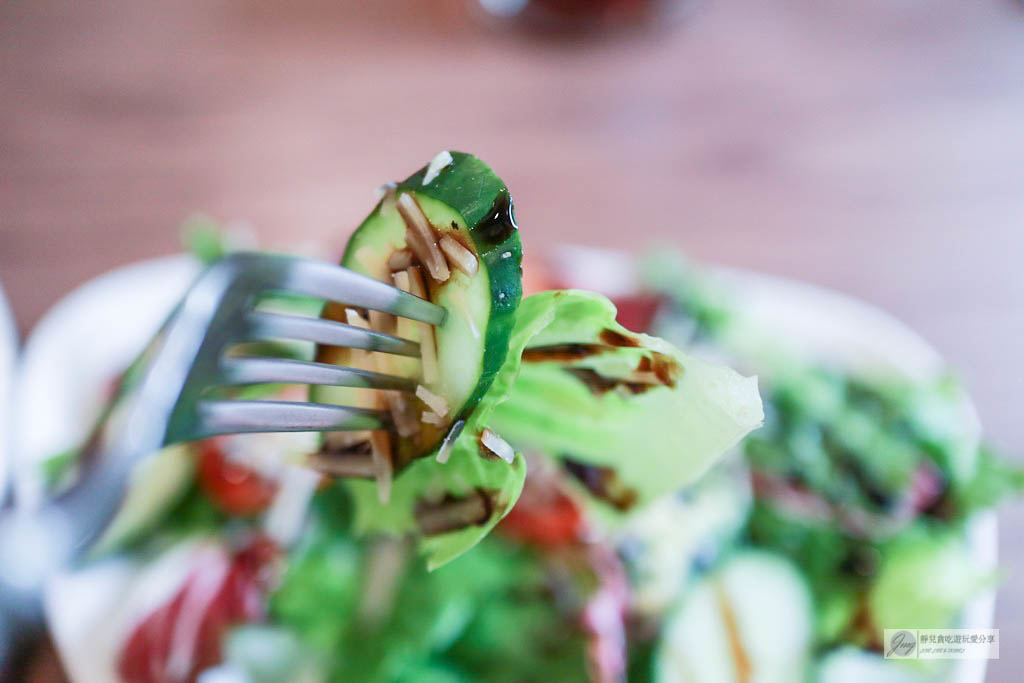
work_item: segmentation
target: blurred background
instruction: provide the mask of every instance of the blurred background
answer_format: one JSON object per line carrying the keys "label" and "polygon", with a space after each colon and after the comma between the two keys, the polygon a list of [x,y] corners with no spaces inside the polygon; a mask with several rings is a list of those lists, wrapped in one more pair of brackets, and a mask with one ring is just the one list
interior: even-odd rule
{"label": "blurred background", "polygon": [[[0,274],[22,334],[68,289],[116,265],[178,250],[180,222],[199,210],[225,222],[245,222],[267,244],[315,243],[333,255],[373,201],[372,188],[412,171],[443,148],[472,151],[488,161],[511,187],[530,251],[567,241],[637,250],[649,242],[671,242],[700,259],[794,277],[850,292],[903,318],[944,353],[975,395],[990,441],[1009,454],[1024,452],[1024,422],[1018,401],[1024,393],[1024,281],[1019,260],[1024,248],[1024,6],[1010,0],[803,1],[685,0],[676,4],[565,2],[588,17],[581,26],[528,7],[526,18],[501,18],[521,9],[522,2],[423,1],[225,0],[197,3],[13,0],[0,4]],[[1014,645],[1024,639],[1023,505],[1003,508],[1000,557],[1007,570],[994,625],[1002,629],[1002,659],[991,664],[989,681],[1017,681],[1024,654]]]}

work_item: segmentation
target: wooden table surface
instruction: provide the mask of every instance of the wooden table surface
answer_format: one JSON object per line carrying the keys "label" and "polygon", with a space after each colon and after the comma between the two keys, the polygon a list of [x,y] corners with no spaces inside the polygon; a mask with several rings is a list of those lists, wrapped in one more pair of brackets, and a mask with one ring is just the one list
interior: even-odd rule
{"label": "wooden table surface", "polygon": [[[467,18],[458,1],[218,0],[196,3],[35,0],[0,3],[0,276],[24,333],[64,291],[116,265],[176,250],[180,221],[199,210],[226,221],[245,221],[269,243],[315,242],[335,252],[372,201],[372,189],[449,147],[474,151],[492,163],[512,187],[529,250],[569,241],[636,249],[652,242],[674,243],[703,259],[805,279],[852,293],[900,315],[944,352],[973,390],[992,441],[1011,452],[1024,453],[1024,274],[1024,7],[1010,0],[709,1],[684,25],[648,34],[566,42],[499,34]],[[1023,505],[1003,512],[1002,557],[1009,570],[996,617],[1005,643],[989,680],[1017,681],[1024,654],[1014,646],[1024,636]]]}

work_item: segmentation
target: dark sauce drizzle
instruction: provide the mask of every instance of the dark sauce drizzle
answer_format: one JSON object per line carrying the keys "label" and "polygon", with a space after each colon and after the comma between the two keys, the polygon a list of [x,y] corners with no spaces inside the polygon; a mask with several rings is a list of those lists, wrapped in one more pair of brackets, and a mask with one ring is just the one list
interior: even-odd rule
{"label": "dark sauce drizzle", "polygon": [[477,224],[473,231],[475,236],[489,247],[494,247],[506,241],[518,228],[515,220],[513,207],[510,195],[504,188],[497,196],[488,212]]}
{"label": "dark sauce drizzle", "polygon": [[587,464],[564,456],[563,463],[565,470],[593,495],[621,511],[626,511],[636,504],[638,497],[637,491],[623,483],[613,468]]}

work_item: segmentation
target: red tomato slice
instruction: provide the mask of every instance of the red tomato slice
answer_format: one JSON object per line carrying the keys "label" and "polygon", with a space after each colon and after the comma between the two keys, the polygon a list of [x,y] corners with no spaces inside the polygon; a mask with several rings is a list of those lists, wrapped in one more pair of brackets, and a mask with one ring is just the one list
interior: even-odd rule
{"label": "red tomato slice", "polygon": [[277,488],[276,484],[246,466],[231,461],[225,453],[224,447],[225,439],[231,437],[215,437],[198,442],[199,462],[199,482],[203,492],[219,506],[222,510],[231,515],[244,516],[255,514],[267,508],[272,500]]}
{"label": "red tomato slice", "polygon": [[513,508],[500,523],[498,529],[508,537],[523,543],[544,547],[551,547],[576,543],[584,536],[585,526],[582,511],[578,505],[569,495],[546,482],[535,482],[528,477],[523,493]]}
{"label": "red tomato slice", "polygon": [[221,640],[226,630],[233,625],[258,620],[264,616],[269,567],[278,554],[278,548],[268,539],[258,538],[233,556],[221,548],[209,547],[196,555],[193,569],[182,586],[170,601],[149,613],[134,629],[120,652],[117,665],[121,679],[133,683],[187,683],[195,680],[200,672],[219,663],[221,659]]}
{"label": "red tomato slice", "polygon": [[634,295],[617,297],[612,300],[618,308],[617,320],[621,325],[634,332],[647,332],[650,328],[656,314],[663,301],[659,295],[642,293]]}

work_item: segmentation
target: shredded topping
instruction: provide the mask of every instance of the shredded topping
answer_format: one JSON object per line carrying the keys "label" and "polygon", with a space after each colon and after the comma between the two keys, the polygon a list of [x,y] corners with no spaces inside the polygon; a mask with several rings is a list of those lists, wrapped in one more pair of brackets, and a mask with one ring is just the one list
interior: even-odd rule
{"label": "shredded topping", "polygon": [[444,235],[439,242],[439,246],[452,264],[468,276],[472,277],[478,272],[478,261],[476,256],[468,249],[450,235]]}
{"label": "shredded topping", "polygon": [[386,398],[393,423],[399,435],[404,438],[412,437],[416,434],[419,428],[413,409],[406,397],[400,392],[394,391],[386,393]]}
{"label": "shredded topping", "polygon": [[449,407],[445,399],[435,394],[422,385],[418,385],[415,391],[415,395],[436,413],[440,418],[448,415]]}
{"label": "shredded topping", "polygon": [[310,465],[323,473],[338,477],[371,479],[376,477],[377,471],[377,466],[373,460],[372,455],[359,453],[343,454],[325,453],[321,452],[310,456]]}
{"label": "shredded topping", "polygon": [[430,162],[424,175],[422,182],[424,186],[430,184],[440,173],[443,169],[453,163],[453,158],[451,154],[448,150],[443,150],[434,157]]}
{"label": "shredded topping", "polygon": [[431,424],[436,426],[440,426],[443,424],[443,420],[441,416],[431,411],[424,411],[421,416],[421,421],[425,423]]}
{"label": "shredded topping", "polygon": [[431,277],[440,282],[448,280],[450,276],[450,272],[447,262],[438,245],[434,230],[429,221],[411,194],[401,194],[397,201],[397,208],[407,227],[407,241],[409,246],[423,264]]}
{"label": "shredded topping", "polygon": [[398,271],[405,270],[413,264],[413,253],[408,249],[401,249],[393,252],[389,257],[388,262],[388,266],[391,271]]}
{"label": "shredded topping", "polygon": [[385,504],[389,501],[391,493],[393,472],[390,437],[386,431],[373,431],[370,435],[371,455],[375,468],[375,476],[377,487],[378,499],[381,504]]}
{"label": "shredded topping", "polygon": [[[420,334],[420,345],[423,381],[428,384],[434,384],[439,378],[439,372],[436,347],[433,327],[428,323],[420,322],[417,324]],[[426,299],[426,289],[422,277],[420,269],[414,266],[407,269],[409,289],[410,294]]]}
{"label": "shredded topping", "polygon": [[[392,334],[394,333],[396,326],[396,321],[395,316],[381,311],[371,310],[368,313],[369,325],[372,330]],[[378,366],[380,366],[381,359],[378,359]]]}
{"label": "shredded topping", "polygon": [[485,524],[490,518],[495,509],[494,494],[482,489],[477,489],[464,497],[455,497],[447,493],[442,500],[435,502],[421,500],[415,505],[414,515],[423,535],[427,536],[450,532],[471,526]]}
{"label": "shredded topping", "polygon": [[403,291],[407,292],[411,292],[411,285],[408,270],[403,270],[393,274],[393,279],[395,286]]}
{"label": "shredded topping", "polygon": [[436,461],[442,464],[446,463],[449,459],[455,443],[462,431],[465,425],[465,420],[458,420],[452,427],[445,437],[436,457]]}
{"label": "shredded topping", "polygon": [[514,461],[515,453],[511,445],[495,433],[488,429],[484,429],[481,434],[480,439],[481,443],[490,451],[506,462],[510,464]]}
{"label": "shredded topping", "polygon": [[350,308],[346,308],[345,311],[347,323],[352,326],[364,329],[370,329],[369,321],[364,318],[357,310]]}
{"label": "shredded topping", "polygon": [[397,186],[396,182],[388,182],[375,189],[375,197],[378,201],[394,193]]}

